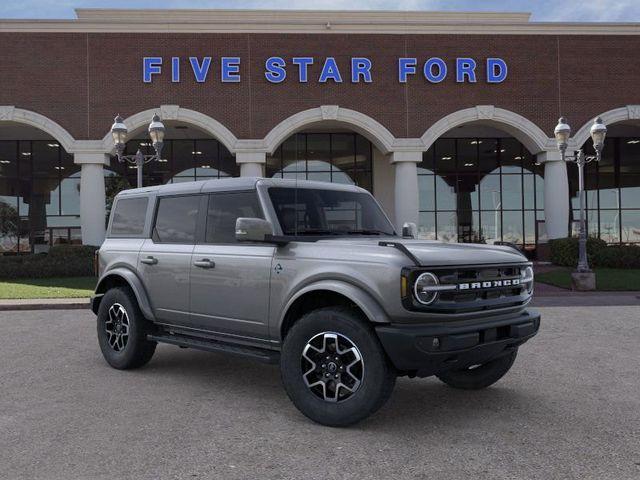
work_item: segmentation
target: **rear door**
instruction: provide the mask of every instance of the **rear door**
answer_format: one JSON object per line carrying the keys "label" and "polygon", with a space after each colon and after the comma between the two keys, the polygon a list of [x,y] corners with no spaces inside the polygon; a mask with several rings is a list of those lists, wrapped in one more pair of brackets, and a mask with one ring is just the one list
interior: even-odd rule
{"label": "rear door", "polygon": [[189,324],[189,276],[191,264],[191,258],[195,244],[199,206],[202,200],[207,197],[201,195],[159,196],[152,231],[152,238],[145,240],[138,258],[138,268],[148,293],[151,305],[158,322],[180,325]]}
{"label": "rear door", "polygon": [[268,340],[268,319],[269,285],[274,246],[260,243],[253,244],[235,241],[235,222],[238,217],[264,218],[256,191],[209,193],[206,214],[202,218],[206,228],[201,242],[195,246],[192,257],[190,302],[192,326],[228,336]]}

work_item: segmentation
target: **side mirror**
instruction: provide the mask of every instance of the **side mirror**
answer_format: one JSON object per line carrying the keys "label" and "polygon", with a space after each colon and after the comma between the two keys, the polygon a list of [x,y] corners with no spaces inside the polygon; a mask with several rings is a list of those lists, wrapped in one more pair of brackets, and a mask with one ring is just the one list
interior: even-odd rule
{"label": "side mirror", "polygon": [[402,231],[402,237],[409,238],[416,238],[417,236],[417,225],[414,223],[408,222],[403,224]]}
{"label": "side mirror", "polygon": [[240,217],[236,221],[235,233],[237,241],[246,242],[265,242],[267,235],[272,235],[272,226],[270,222],[264,219]]}

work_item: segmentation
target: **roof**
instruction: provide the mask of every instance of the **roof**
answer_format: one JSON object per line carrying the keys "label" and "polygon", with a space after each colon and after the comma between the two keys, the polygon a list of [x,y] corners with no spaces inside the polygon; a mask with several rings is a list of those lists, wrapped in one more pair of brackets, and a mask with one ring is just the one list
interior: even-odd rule
{"label": "roof", "polygon": [[303,180],[272,178],[246,177],[236,177],[232,178],[225,178],[176,183],[138,188],[125,190],[119,193],[117,197],[142,196],[153,193],[161,195],[174,195],[194,193],[239,190],[250,190],[255,188],[257,184],[268,186],[295,188],[316,188],[328,190],[355,191],[366,191],[353,185]]}
{"label": "roof", "polygon": [[640,34],[640,23],[608,23],[530,22],[530,13],[507,12],[433,12],[427,11],[283,10],[167,9],[76,9],[77,19],[50,19],[42,20],[20,19],[0,19],[0,32],[73,32],[208,33],[306,33],[327,34],[346,33],[385,34],[542,34],[565,35],[606,34],[617,35]]}

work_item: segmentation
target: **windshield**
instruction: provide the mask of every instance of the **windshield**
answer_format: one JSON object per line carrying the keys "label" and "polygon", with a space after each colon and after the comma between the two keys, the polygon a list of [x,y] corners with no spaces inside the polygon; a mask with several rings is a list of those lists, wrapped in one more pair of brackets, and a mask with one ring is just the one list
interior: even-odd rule
{"label": "windshield", "polygon": [[275,210],[284,235],[395,235],[394,229],[375,200],[367,193],[344,191],[302,188],[272,187],[269,191],[269,195]]}

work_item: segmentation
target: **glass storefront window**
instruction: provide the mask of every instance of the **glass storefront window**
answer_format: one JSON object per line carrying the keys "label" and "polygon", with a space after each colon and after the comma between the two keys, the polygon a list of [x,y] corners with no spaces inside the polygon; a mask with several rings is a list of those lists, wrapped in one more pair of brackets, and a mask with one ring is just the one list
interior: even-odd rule
{"label": "glass storefront window", "polygon": [[530,154],[518,140],[510,138],[440,138],[424,156],[418,168],[420,204],[420,219],[419,234],[421,238],[436,238],[446,241],[493,243],[497,241],[506,241],[525,246],[534,246],[539,242],[536,224],[538,216],[542,218],[544,189],[543,169],[535,165],[535,157]]}
{"label": "glass storefront window", "polygon": [[267,155],[266,170],[266,177],[294,178],[349,184],[355,184],[372,192],[372,145],[367,139],[358,134],[352,133],[299,133],[290,137],[271,155]]}
{"label": "glass storefront window", "polygon": [[[588,226],[589,234],[600,238],[609,243],[640,243],[640,239],[636,233],[640,226],[636,212],[640,207],[640,143],[636,138],[622,137],[607,137],[601,161],[588,164],[585,170],[585,186]],[[576,165],[568,164],[568,173],[572,211],[571,214],[572,230],[577,232],[579,217],[578,175]],[[591,144],[583,147],[589,152]]]}
{"label": "glass storefront window", "polygon": [[0,252],[12,252],[12,253],[45,251],[51,245],[62,241],[57,238],[63,238],[69,243],[71,229],[79,232],[79,178],[80,166],[73,164],[73,156],[69,154],[54,140],[22,140],[18,141],[0,141],[0,226]]}
{"label": "glass storefront window", "polygon": [[[201,139],[179,140],[169,139],[164,142],[161,161],[155,161],[145,164],[143,171],[143,181],[145,185],[155,185],[207,179],[239,176],[239,168],[234,157],[221,143],[214,139]],[[114,156],[111,163],[113,170],[126,178],[130,185],[135,186],[137,182],[135,166],[127,163],[121,165]],[[136,139],[127,143],[125,153],[134,155],[138,148],[145,154],[154,154],[153,147],[148,139]]]}

